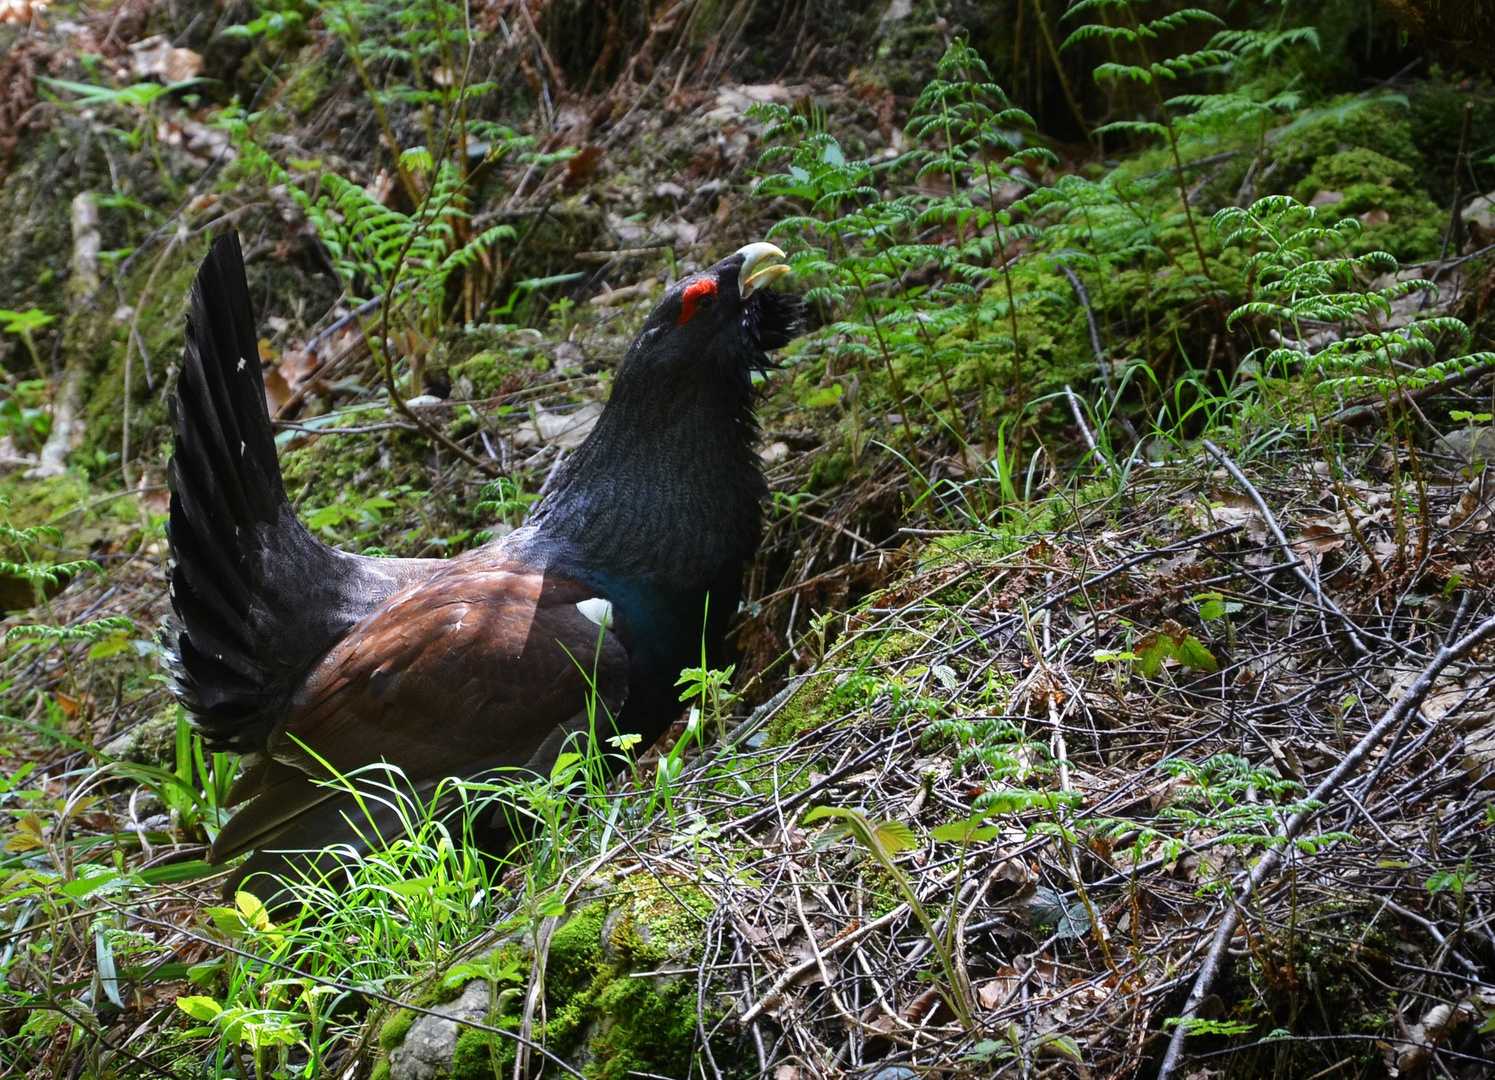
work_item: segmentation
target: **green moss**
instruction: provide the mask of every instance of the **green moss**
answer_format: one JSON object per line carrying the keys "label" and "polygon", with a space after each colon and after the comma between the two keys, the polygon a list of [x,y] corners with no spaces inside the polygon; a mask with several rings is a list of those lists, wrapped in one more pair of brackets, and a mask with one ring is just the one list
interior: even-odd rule
{"label": "green moss", "polygon": [[118,760],[170,767],[174,763],[176,754],[176,732],[181,706],[172,701],[102,746],[103,752]]}
{"label": "green moss", "polygon": [[[60,524],[56,519],[68,511],[88,502],[91,493],[85,482],[75,475],[69,474],[43,478],[25,478],[21,472],[13,471],[0,478],[0,493],[9,498],[11,505],[7,512],[13,525],[20,527],[51,523]],[[108,504],[101,504],[100,510],[106,510]]]}
{"label": "green moss", "polygon": [[[582,1060],[584,1075],[599,1080],[621,1080],[632,1072],[683,1076],[689,1069],[695,1036],[696,1004],[693,980],[685,978],[633,978],[633,972],[688,961],[701,949],[699,925],[712,906],[709,897],[686,882],[672,883],[669,889],[651,879],[610,903],[590,903],[554,932],[547,960],[545,1045],[554,1052]],[[467,1027],[459,1031],[449,1080],[486,1080],[507,1074],[514,1062],[513,1042]],[[381,1027],[378,1043],[386,1053],[407,1035],[414,1014],[401,1010]],[[519,1016],[492,1016],[488,1022],[517,1029]],[[512,993],[500,996],[500,1011]]]}
{"label": "green moss", "polygon": [[398,1009],[385,1020],[378,1030],[377,1043],[380,1050],[379,1058],[371,1074],[371,1080],[389,1080],[390,1070],[388,1059],[388,1052],[400,1045],[408,1033],[418,1014],[406,1009]]}
{"label": "green moss", "polygon": [[781,708],[765,728],[764,747],[773,747],[792,743],[806,733],[819,727],[830,719],[824,705],[835,684],[835,677],[829,674],[820,674],[804,682]]}
{"label": "green moss", "polygon": [[[107,159],[97,145],[80,147],[74,136],[60,126],[20,144],[0,187],[0,308],[20,311],[35,307],[56,315],[67,309],[65,288],[72,245],[70,200],[81,190],[112,190]],[[46,357],[51,341],[51,334],[44,332],[39,342]],[[118,236],[106,235],[106,248]]]}
{"label": "green moss", "polygon": [[[303,62],[294,68],[295,73],[280,91],[279,100],[296,112],[304,115],[312,110],[325,96],[331,83],[331,70],[329,65],[315,62]],[[303,52],[302,57],[309,59],[307,53]]]}
{"label": "green moss", "polygon": [[[282,469],[288,491],[300,501],[310,500],[309,505],[319,506],[337,502],[339,495],[346,496],[350,481],[356,474],[377,468],[380,463],[379,445],[373,440],[351,435],[323,435],[282,455]],[[298,495],[299,489],[309,484],[310,488],[305,496]]]}
{"label": "green moss", "polygon": [[378,1040],[380,1048],[386,1051],[391,1050],[402,1042],[416,1018],[416,1014],[410,1010],[399,1009],[385,1021],[379,1031]]}
{"label": "green moss", "polygon": [[600,902],[588,906],[557,929],[552,936],[546,963],[546,993],[558,1004],[562,1004],[578,991],[588,985],[595,976],[601,961],[602,931],[607,912],[606,906]]}
{"label": "green moss", "polygon": [[459,396],[466,398],[485,398],[513,392],[526,384],[531,375],[549,370],[550,364],[549,357],[532,349],[483,350],[449,367],[453,386]]}
{"label": "green moss", "polygon": [[667,889],[657,882],[651,882],[635,894],[612,929],[608,942],[617,953],[620,961],[628,968],[648,968],[688,958],[699,951],[701,944],[700,926],[713,909],[713,902],[701,890],[687,883],[673,884]]}
{"label": "green moss", "polygon": [[[502,1052],[496,1053],[495,1039],[502,1038],[491,1033],[471,1028],[460,1028],[448,1080],[493,1080],[505,1070]],[[513,1051],[508,1054],[508,1065],[512,1067]],[[505,1038],[504,1043],[512,1042]]]}
{"label": "green moss", "polygon": [[1417,174],[1411,166],[1364,147],[1357,147],[1322,158],[1293,191],[1300,201],[1308,202],[1321,191],[1341,192],[1343,201],[1320,207],[1320,218],[1330,223],[1355,216],[1368,224],[1360,237],[1351,245],[1354,250],[1384,249],[1405,262],[1437,253],[1445,214],[1416,184]]}
{"label": "green moss", "polygon": [[1280,1028],[1300,1038],[1273,1040],[1261,1050],[1242,1047],[1240,1075],[1304,1075],[1322,1066],[1309,1050],[1316,1036],[1366,1036],[1356,1057],[1362,1075],[1384,1075],[1383,1064],[1376,1042],[1393,1022],[1387,1011],[1385,992],[1396,959],[1419,962],[1416,946],[1423,943],[1381,912],[1353,903],[1312,904],[1299,913],[1295,921],[1305,932],[1263,938],[1256,962],[1236,975],[1223,997],[1234,1001],[1230,1017],[1255,1024],[1261,1034]]}
{"label": "green moss", "polygon": [[[90,375],[84,382],[85,435],[80,457],[87,463],[120,454],[123,442],[126,363],[129,359],[129,392],[132,459],[164,459],[169,429],[166,400],[161,391],[167,365],[178,361],[184,338],[186,301],[200,261],[206,252],[206,241],[163,252],[158,258],[169,260],[158,268],[156,259],[144,258],[123,288],[126,295],[147,297],[146,305],[126,320],[116,321],[111,313],[87,313],[81,316],[87,323],[68,330],[73,346],[85,352]],[[133,326],[140,336],[138,343],[129,345]]]}
{"label": "green moss", "polygon": [[1413,138],[1411,113],[1403,105],[1391,103],[1366,106],[1358,96],[1348,95],[1332,101],[1325,107],[1298,120],[1280,140],[1274,154],[1277,167],[1273,186],[1276,191],[1288,191],[1310,173],[1320,159],[1356,148],[1363,148],[1405,165],[1418,175],[1426,173],[1426,163]]}
{"label": "green moss", "polygon": [[667,1076],[685,1076],[690,1071],[696,1024],[696,1001],[692,983],[677,981],[660,992],[648,979],[624,978],[612,980],[598,993],[597,1008],[602,1017],[601,1030],[591,1044],[595,1059],[585,1072],[598,1080],[624,1080],[636,1072]]}
{"label": "green moss", "polygon": [[819,456],[813,462],[807,483],[807,489],[813,492],[822,492],[843,483],[852,473],[854,465],[852,456],[849,452],[842,450]]}

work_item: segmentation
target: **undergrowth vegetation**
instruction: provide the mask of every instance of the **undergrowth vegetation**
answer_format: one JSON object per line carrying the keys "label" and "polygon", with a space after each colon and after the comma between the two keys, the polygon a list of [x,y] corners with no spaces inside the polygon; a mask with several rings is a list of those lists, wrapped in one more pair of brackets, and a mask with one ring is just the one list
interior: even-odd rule
{"label": "undergrowth vegetation", "polygon": [[[1495,184],[1495,93],[1481,76],[1344,84],[1347,26],[1374,45],[1377,25],[1353,3],[1178,6],[1118,0],[1032,6],[1081,142],[1053,137],[972,34],[923,41],[919,85],[895,94],[891,60],[748,85],[718,79],[757,48],[752,4],[655,11],[631,60],[600,52],[580,93],[536,5],[276,1],[214,34],[220,80],[139,72],[94,11],[37,90],[58,118],[32,157],[79,162],[70,299],[35,265],[3,253],[4,287],[0,595],[10,619],[0,671],[0,1065],[14,1075],[235,1077],[572,1075],[823,1076],[894,1062],[968,1075],[1168,1075],[1186,1036],[1229,1076],[1391,1075],[1479,1062],[1491,1050],[1490,805],[1479,755],[1437,726],[1447,715],[1489,741],[1483,638],[1444,656],[1490,610],[1487,471],[1492,456],[1491,206],[1466,206]],[[738,667],[681,674],[682,722],[658,748],[578,737],[547,775],[444,788],[422,802],[388,779],[405,838],[289,888],[305,905],[273,913],[248,894],[219,899],[205,847],[223,822],[238,760],[207,751],[166,688],[154,634],[164,609],[166,410],[184,296],[205,235],[240,227],[267,336],[259,343],[292,501],[319,536],[364,554],[450,555],[520,525],[605,395],[612,364],[665,282],[758,238],[785,246],[814,325],[762,384],[770,529],[737,623]],[[1230,978],[1184,998],[1224,913],[1252,922]],[[1389,714],[1402,724],[1345,803],[1337,770]],[[480,852],[471,835],[497,813],[522,840],[502,855]],[[1263,894],[1280,863],[1292,886]],[[1444,802],[1418,802],[1419,776]]]}

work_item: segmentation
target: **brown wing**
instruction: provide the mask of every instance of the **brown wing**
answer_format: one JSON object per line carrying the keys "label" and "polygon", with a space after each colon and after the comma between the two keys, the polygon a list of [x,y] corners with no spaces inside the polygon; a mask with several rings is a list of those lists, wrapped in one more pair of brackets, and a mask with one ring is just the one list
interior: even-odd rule
{"label": "brown wing", "polygon": [[569,579],[506,567],[472,568],[469,562],[402,591],[360,622],[312,671],[270,739],[270,765],[252,779],[254,800],[238,812],[215,840],[213,858],[220,860],[267,843],[336,792],[309,781],[328,774],[318,758],[343,775],[381,761],[398,767],[413,785],[505,767],[547,768],[560,746],[558,735],[575,728],[593,700],[599,727],[616,715],[627,692],[627,656],[619,640],[583,614],[576,604],[596,594]]}

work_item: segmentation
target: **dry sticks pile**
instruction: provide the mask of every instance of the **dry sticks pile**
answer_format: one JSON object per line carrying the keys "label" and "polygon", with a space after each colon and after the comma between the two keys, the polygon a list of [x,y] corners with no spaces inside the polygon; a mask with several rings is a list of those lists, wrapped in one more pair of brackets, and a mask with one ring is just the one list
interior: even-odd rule
{"label": "dry sticks pile", "polygon": [[[1146,1062],[1174,1076],[1191,1054],[1236,1059],[1294,1053],[1303,1076],[1349,1058],[1407,1069],[1433,1058],[1452,1069],[1495,1050],[1479,1029],[1495,1007],[1490,797],[1477,744],[1495,734],[1491,657],[1495,604],[1485,588],[1493,553],[1463,480],[1427,485],[1423,498],[1389,499],[1390,485],[1334,480],[1300,464],[1260,487],[1213,445],[1213,476],[1153,474],[1106,503],[1080,508],[1054,533],[954,545],[851,619],[826,664],[762,709],[736,736],[728,774],[707,762],[686,778],[685,814],[711,827],[630,847],[634,871],[703,889],[715,904],[699,966],[702,1031],[782,1080],[851,1074],[872,1063],[1054,1074],[1130,1075]],[[903,825],[911,842],[891,873],[853,838],[832,839],[804,814],[815,805],[859,810],[871,822]],[[952,955],[947,971],[930,937],[930,925]]]}

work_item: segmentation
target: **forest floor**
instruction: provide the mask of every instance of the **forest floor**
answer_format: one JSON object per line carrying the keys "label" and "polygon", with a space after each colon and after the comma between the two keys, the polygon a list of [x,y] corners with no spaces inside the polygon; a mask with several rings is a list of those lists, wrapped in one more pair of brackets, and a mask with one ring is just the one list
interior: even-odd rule
{"label": "forest floor", "polygon": [[[1371,17],[1364,50],[1392,67],[1370,79],[1345,59],[1364,5],[1326,5],[1317,39],[1232,41],[1168,129],[1119,131],[1103,155],[1072,124],[1112,108],[1073,79],[1100,54],[1007,73],[1051,100],[1036,126],[999,96],[928,5],[828,6],[818,28],[802,5],[615,5],[612,47],[585,26],[586,4],[426,4],[416,30],[385,3],[262,6],[35,3],[0,32],[0,283],[7,380],[0,411],[6,648],[0,686],[0,1072],[37,1077],[767,1077],[1495,1077],[1495,543],[1492,304],[1495,299],[1495,92],[1488,79],[1430,65]],[[166,612],[168,406],[186,289],[213,233],[242,233],[288,491],[317,535],[352,551],[439,557],[516,526],[599,415],[615,361],[666,284],[775,229],[811,299],[811,327],[762,383],[763,462],[773,491],[765,539],[733,631],[735,669],[694,674],[683,720],[612,779],[596,744],[499,796],[535,821],[535,839],[502,863],[478,857],[416,805],[410,841],[350,864],[351,886],[278,923],[203,860],[237,762],[205,752],[167,690],[155,634]],[[1015,33],[1041,59],[1058,7]]]}

